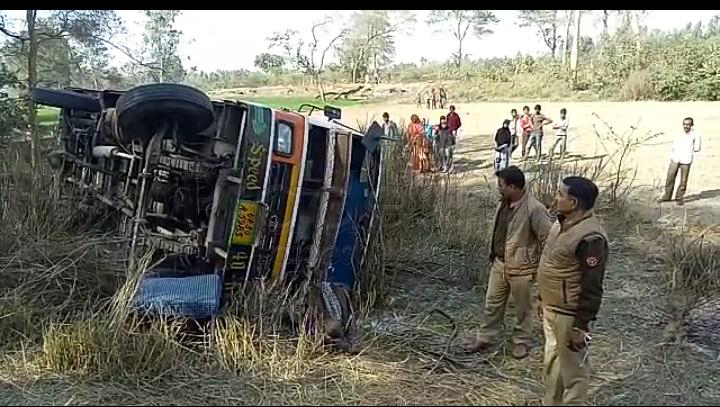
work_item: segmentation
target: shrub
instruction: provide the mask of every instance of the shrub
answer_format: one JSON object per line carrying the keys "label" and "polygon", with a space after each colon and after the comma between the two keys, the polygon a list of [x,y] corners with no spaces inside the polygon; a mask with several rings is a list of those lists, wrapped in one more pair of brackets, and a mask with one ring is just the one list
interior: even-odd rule
{"label": "shrub", "polygon": [[624,100],[640,101],[643,100],[650,100],[655,98],[655,90],[650,73],[646,71],[633,71],[624,83],[620,92],[620,97]]}

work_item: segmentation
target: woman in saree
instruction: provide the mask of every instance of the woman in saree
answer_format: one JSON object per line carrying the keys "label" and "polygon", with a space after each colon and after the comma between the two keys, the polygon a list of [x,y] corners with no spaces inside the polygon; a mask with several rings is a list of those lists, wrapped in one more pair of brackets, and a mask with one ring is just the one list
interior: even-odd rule
{"label": "woman in saree", "polygon": [[408,128],[407,135],[407,139],[410,149],[410,163],[413,170],[423,173],[430,171],[430,164],[428,155],[426,151],[429,144],[424,135],[424,129],[423,124],[420,119],[415,113],[411,117],[411,122]]}

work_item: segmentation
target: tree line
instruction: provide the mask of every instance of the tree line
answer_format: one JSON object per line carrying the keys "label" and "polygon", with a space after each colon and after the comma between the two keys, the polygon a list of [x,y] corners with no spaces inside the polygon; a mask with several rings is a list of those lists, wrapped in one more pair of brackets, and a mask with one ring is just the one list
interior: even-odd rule
{"label": "tree line", "polygon": [[[14,90],[21,95],[38,86],[60,88],[72,86],[121,89],[145,82],[185,82],[207,89],[223,87],[302,83],[316,91],[323,100],[327,81],[347,83],[376,83],[406,79],[464,79],[479,87],[519,81],[523,75],[532,75],[559,83],[569,91],[587,90],[610,93],[620,91],[629,99],[682,99],[697,98],[715,100],[720,99],[720,28],[720,20],[716,16],[705,26],[699,23],[671,32],[649,31],[644,22],[648,12],[644,10],[518,10],[515,15],[520,26],[530,28],[547,48],[547,55],[537,58],[521,55],[511,58],[474,59],[466,52],[466,43],[472,37],[481,39],[491,34],[500,19],[490,10],[432,10],[422,22],[413,12],[372,10],[352,12],[342,21],[329,17],[313,23],[307,31],[279,30],[266,39],[268,50],[254,57],[257,71],[244,70],[204,72],[188,66],[178,50],[183,34],[176,26],[181,10],[144,10],[144,24],[140,45],[129,47],[123,20],[113,10],[25,10],[24,19],[14,25],[0,12],[0,91]],[[396,40],[400,35],[412,35],[419,26],[452,35],[454,46],[446,49],[447,59],[445,63],[395,64]],[[27,99],[21,102],[0,97],[0,133],[17,126],[18,121],[26,120],[36,143],[36,107]],[[594,37],[581,31],[582,23],[589,19],[602,27],[600,37]],[[119,68],[110,64],[113,52],[126,55],[128,62]],[[612,22],[618,27],[612,34],[609,28]]]}

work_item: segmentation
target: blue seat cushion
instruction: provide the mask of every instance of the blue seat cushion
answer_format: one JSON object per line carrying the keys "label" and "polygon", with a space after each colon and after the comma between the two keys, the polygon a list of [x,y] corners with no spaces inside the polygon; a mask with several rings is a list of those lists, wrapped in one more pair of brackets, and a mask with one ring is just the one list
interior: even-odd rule
{"label": "blue seat cushion", "polygon": [[222,291],[222,280],[218,274],[202,274],[179,277],[168,277],[146,276],[140,283],[134,301],[134,306],[136,310],[143,313],[177,317],[178,316],[194,318],[210,318],[218,313],[220,306]]}

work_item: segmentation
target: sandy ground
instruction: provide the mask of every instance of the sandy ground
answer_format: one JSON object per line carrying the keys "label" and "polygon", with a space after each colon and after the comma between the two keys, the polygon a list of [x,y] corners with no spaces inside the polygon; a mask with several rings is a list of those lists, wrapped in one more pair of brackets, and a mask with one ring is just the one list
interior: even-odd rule
{"label": "sandy ground", "polygon": [[[664,219],[670,216],[677,219],[686,219],[688,215],[703,224],[720,223],[720,143],[717,135],[720,131],[720,102],[559,102],[553,103],[542,103],[544,113],[552,119],[557,119],[561,108],[567,108],[570,125],[568,143],[569,160],[583,161],[614,152],[617,147],[610,143],[602,144],[595,131],[608,136],[610,131],[595,114],[611,126],[619,136],[629,135],[632,127],[636,128],[632,136],[641,139],[653,134],[660,134],[631,153],[628,166],[637,168],[637,176],[631,198],[642,201],[655,212],[658,219]],[[463,122],[457,157],[463,176],[471,178],[491,175],[491,144],[496,130],[509,115],[512,108],[522,109],[523,103],[483,103],[460,103],[454,104]],[[688,202],[684,207],[677,207],[673,204],[660,205],[651,202],[661,195],[669,160],[672,137],[682,131],[682,119],[688,116],[694,117],[695,129],[702,134],[702,151],[697,155],[691,169],[686,197]],[[343,108],[343,121],[353,125],[374,118],[378,120],[386,110],[394,121],[408,123],[410,115],[415,113],[436,123],[445,110],[430,110],[406,104],[384,104]],[[547,153],[555,140],[554,131],[547,126],[542,151]],[[516,159],[515,164],[524,164]],[[517,151],[514,158],[520,158]],[[528,102],[531,107],[536,103]]]}

